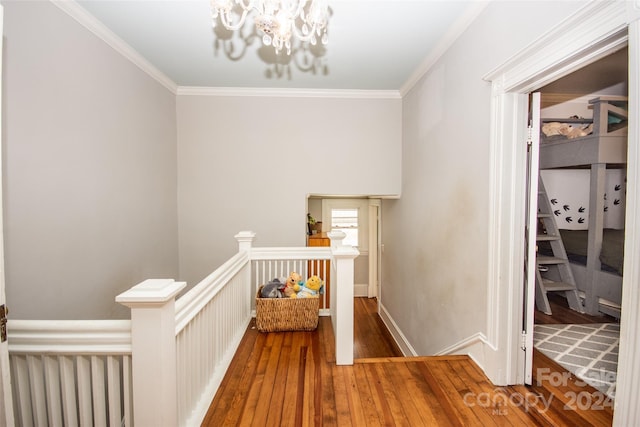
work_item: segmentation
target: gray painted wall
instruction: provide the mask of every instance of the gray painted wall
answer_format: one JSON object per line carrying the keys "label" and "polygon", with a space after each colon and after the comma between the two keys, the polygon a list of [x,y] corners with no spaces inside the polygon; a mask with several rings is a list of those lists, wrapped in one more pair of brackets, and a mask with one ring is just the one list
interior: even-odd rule
{"label": "gray painted wall", "polygon": [[178,182],[180,275],[190,286],[202,279],[237,251],[237,244],[233,236],[240,230],[256,231],[255,246],[305,246],[306,240],[307,195],[312,194],[353,195],[387,195],[400,194],[401,144],[401,99],[347,99],[329,98],[192,96],[180,95],[177,102],[178,132]]}
{"label": "gray painted wall", "polygon": [[[383,228],[382,303],[400,329],[417,352],[424,355],[437,353],[478,333],[486,333],[488,220],[489,144],[491,86],[481,78],[575,10],[575,2],[491,2],[478,18],[403,99],[403,149],[402,198],[395,200],[383,200]],[[482,362],[482,354],[473,356]]]}
{"label": "gray painted wall", "polygon": [[4,4],[4,59],[3,63],[4,223],[7,302],[13,319],[74,319],[129,318],[129,310],[113,302],[116,295],[147,278],[177,278],[176,137],[175,96],[166,89],[63,12],[49,2],[8,2]]}

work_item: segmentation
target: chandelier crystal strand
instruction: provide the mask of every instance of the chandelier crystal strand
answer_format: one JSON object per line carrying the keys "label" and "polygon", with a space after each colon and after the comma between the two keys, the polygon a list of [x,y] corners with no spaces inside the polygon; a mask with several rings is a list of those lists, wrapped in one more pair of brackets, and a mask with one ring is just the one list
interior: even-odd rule
{"label": "chandelier crystal strand", "polygon": [[[235,31],[242,27],[248,13],[251,9],[251,1],[247,5],[241,0],[211,0],[212,20],[213,27],[215,27],[218,16],[224,27],[232,31]],[[235,5],[238,5],[242,11],[237,23],[233,24],[231,15]]]}
{"label": "chandelier crystal strand", "polygon": [[[263,44],[274,46],[276,54],[285,48],[289,56],[291,53],[291,38],[295,37],[304,42],[310,41],[315,46],[318,36],[324,45],[328,42],[327,28],[329,13],[328,0],[249,0],[247,4],[242,0],[211,0],[212,18],[214,27],[218,17],[225,28],[235,31],[244,25],[247,16],[251,11],[255,12],[254,25],[262,34]],[[237,22],[233,23],[235,15],[239,16]],[[301,24],[300,29],[297,24]]]}

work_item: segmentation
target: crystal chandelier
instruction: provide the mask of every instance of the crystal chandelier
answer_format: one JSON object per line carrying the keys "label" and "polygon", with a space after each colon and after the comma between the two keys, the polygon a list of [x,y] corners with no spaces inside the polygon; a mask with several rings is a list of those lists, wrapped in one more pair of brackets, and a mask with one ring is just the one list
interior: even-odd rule
{"label": "crystal chandelier", "polygon": [[286,48],[287,55],[291,54],[291,38],[294,37],[304,42],[309,42],[314,45],[320,40],[323,45],[328,42],[327,28],[329,13],[328,0],[245,0],[211,0],[212,19],[214,27],[219,17],[224,27],[232,31],[236,31],[243,26],[249,12],[255,11],[257,15],[254,20],[255,26],[262,34],[262,40],[265,45],[275,47],[276,54]]}

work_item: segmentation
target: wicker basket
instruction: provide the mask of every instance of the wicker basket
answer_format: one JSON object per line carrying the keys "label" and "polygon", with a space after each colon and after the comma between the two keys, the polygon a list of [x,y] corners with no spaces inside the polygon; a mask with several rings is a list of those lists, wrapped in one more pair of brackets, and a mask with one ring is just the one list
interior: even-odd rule
{"label": "wicker basket", "polygon": [[319,304],[319,298],[260,298],[260,289],[256,297],[256,322],[257,328],[261,332],[296,331],[312,331],[316,329],[318,324]]}

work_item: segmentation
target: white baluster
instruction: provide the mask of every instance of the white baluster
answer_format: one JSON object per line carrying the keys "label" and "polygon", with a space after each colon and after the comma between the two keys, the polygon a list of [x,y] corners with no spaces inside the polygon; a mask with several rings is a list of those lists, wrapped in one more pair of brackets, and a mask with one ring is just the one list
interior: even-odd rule
{"label": "white baluster", "polygon": [[64,425],[62,416],[60,394],[60,381],[58,365],[58,361],[56,356],[43,356],[45,380],[49,425],[50,427],[61,427]]}
{"label": "white baluster", "polygon": [[19,407],[17,413],[21,421],[21,425],[28,427],[34,425],[33,420],[33,416],[31,408],[31,398],[29,388],[29,374],[27,364],[27,356],[16,356],[13,358],[14,370],[14,376],[13,381],[16,381],[18,385],[18,397]]}
{"label": "white baluster", "polygon": [[[61,356],[59,360],[62,395],[63,409],[64,418],[65,422],[65,426],[78,426],[78,418],[76,412],[76,394],[74,368],[74,359],[70,356]],[[90,418],[88,423],[92,423],[92,419]],[[90,396],[90,393],[86,396]]]}
{"label": "white baluster", "polygon": [[92,391],[92,395],[94,415],[94,425],[97,427],[106,427],[105,387],[104,380],[104,362],[102,358],[98,356],[91,356],[91,371]]}
{"label": "white baluster", "polygon": [[120,363],[118,357],[111,356],[107,356],[107,372],[108,402],[109,424],[112,427],[120,427],[121,425],[122,414],[120,404],[121,397],[120,380]]}
{"label": "white baluster", "polygon": [[133,405],[132,392],[131,394],[132,387],[131,360],[131,356],[125,355],[123,358],[123,389],[124,411],[124,425],[128,427],[133,425],[133,417],[132,413]]}
{"label": "white baluster", "polygon": [[79,416],[80,425],[84,426],[93,424],[93,414],[91,384],[91,369],[90,356],[81,356],[76,357],[77,369],[78,400],[80,418]]}
{"label": "white baluster", "polygon": [[30,386],[31,391],[32,407],[34,414],[34,421],[35,425],[48,425],[44,381],[44,375],[41,357],[39,356],[27,355],[27,364],[29,372]]}

